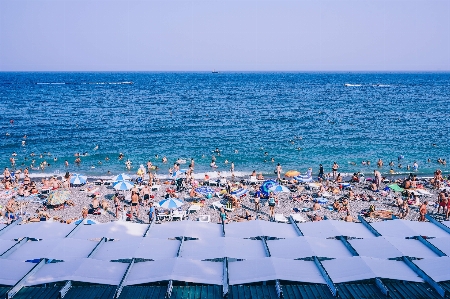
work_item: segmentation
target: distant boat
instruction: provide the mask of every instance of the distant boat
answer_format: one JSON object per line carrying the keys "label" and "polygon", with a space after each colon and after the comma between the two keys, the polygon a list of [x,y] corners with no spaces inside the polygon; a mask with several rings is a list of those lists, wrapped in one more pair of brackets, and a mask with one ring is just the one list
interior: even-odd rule
{"label": "distant boat", "polygon": [[214,69],[212,72],[213,73],[220,73]]}

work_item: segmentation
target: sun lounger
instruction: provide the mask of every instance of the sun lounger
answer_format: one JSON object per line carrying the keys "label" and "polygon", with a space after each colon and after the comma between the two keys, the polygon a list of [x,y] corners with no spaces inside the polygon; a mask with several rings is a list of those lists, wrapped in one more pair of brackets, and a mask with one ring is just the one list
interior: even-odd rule
{"label": "sun lounger", "polygon": [[282,214],[275,214],[275,220],[276,222],[280,222],[287,223],[288,221],[288,219]]}
{"label": "sun lounger", "polygon": [[201,222],[209,222],[211,221],[210,216],[211,215],[201,215],[198,217],[198,221]]}
{"label": "sun lounger", "polygon": [[159,191],[159,190],[161,186],[162,185],[152,185],[151,188],[152,191]]}
{"label": "sun lounger", "polygon": [[225,208],[225,206],[224,205],[219,202],[221,201],[217,201],[210,204],[212,205],[214,209],[220,210],[221,208]]}
{"label": "sun lounger", "polygon": [[172,213],[172,220],[178,219],[183,220],[186,215],[186,211],[182,211],[174,210]]}
{"label": "sun lounger", "polygon": [[290,214],[290,215],[295,222],[305,222],[307,221],[302,215],[298,214]]}
{"label": "sun lounger", "polygon": [[201,206],[197,204],[193,204],[189,207],[188,211],[189,213],[194,212],[198,212],[201,208]]}

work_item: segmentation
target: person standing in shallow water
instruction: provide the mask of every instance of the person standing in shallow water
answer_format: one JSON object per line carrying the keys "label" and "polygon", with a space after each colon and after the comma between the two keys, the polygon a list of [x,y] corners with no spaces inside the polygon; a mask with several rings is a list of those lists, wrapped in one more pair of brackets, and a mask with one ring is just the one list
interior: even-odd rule
{"label": "person standing in shallow water", "polygon": [[281,176],[282,168],[279,162],[276,167],[277,179],[280,180],[281,180]]}
{"label": "person standing in shallow water", "polygon": [[320,164],[319,167],[319,171],[318,178],[321,180],[325,179],[324,178],[324,169],[322,164]]}
{"label": "person standing in shallow water", "polygon": [[333,179],[336,179],[337,173],[339,166],[336,162],[334,162],[332,167],[332,171]]}

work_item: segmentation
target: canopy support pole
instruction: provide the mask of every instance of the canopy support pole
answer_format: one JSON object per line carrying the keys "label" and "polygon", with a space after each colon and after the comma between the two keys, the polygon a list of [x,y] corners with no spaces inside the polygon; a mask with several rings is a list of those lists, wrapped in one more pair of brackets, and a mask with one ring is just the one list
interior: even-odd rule
{"label": "canopy support pole", "polygon": [[415,263],[414,264],[409,256],[402,256],[402,258],[403,262],[413,270],[416,274],[427,282],[440,296],[444,298],[446,294],[446,291],[433,279],[424,271],[418,267]]}
{"label": "canopy support pole", "polygon": [[107,241],[106,237],[102,237],[102,238],[97,244],[87,257],[89,258],[93,256],[99,249],[103,243],[105,243]]}
{"label": "canopy support pole", "polygon": [[41,258],[39,263],[38,263],[27,273],[13,286],[11,290],[8,291],[7,295],[7,299],[11,299],[12,298],[23,288],[28,277],[34,274],[46,263],[47,259],[43,258]]}
{"label": "canopy support pole", "polygon": [[[260,238],[263,243],[264,249],[267,257],[271,257],[270,249],[269,249],[266,238],[265,236],[260,236]],[[275,286],[278,297],[281,298],[283,297],[283,293],[281,285],[278,278],[277,280],[276,278],[275,283],[276,283]]]}
{"label": "canopy support pole", "polygon": [[450,228],[442,223],[438,221],[429,215],[427,214],[426,213],[425,217],[427,220],[440,228],[450,234]]}
{"label": "canopy support pole", "polygon": [[354,248],[348,241],[346,237],[341,235],[342,236],[337,236],[337,240],[338,238],[350,252],[353,256],[359,256],[358,252],[354,249]]}
{"label": "canopy support pole", "polygon": [[132,258],[121,280],[117,288],[115,293],[114,298],[119,298],[120,295],[126,282],[126,280],[135,262],[135,258]]}
{"label": "canopy support pole", "polygon": [[60,296],[60,298],[64,298],[65,296],[72,286],[72,281],[70,280],[68,280],[63,287],[59,292]]}
{"label": "canopy support pole", "polygon": [[223,295],[224,299],[228,294],[229,290],[229,284],[228,267],[228,259],[226,256],[223,260]]}
{"label": "canopy support pole", "polygon": [[84,226],[85,220],[84,218],[80,223],[76,224],[74,228],[64,237],[67,238],[68,238],[75,234],[75,233],[83,224]]}
{"label": "canopy support pole", "polygon": [[297,224],[294,220],[292,216],[289,216],[290,223],[293,225],[294,229],[297,233],[300,236],[304,236],[304,235],[300,229]]}
{"label": "canopy support pole", "polygon": [[389,297],[389,289],[387,288],[379,277],[376,277],[375,280],[375,284],[379,289],[385,296]]}
{"label": "canopy support pole", "polygon": [[338,296],[338,291],[331,278],[327,272],[323,265],[320,261],[317,256],[313,256],[313,259],[322,276],[326,282],[333,296],[336,297]]}
{"label": "canopy support pole", "polygon": [[0,258],[6,258],[23,245],[27,242],[29,238],[28,237],[24,237],[0,255]]}
{"label": "canopy support pole", "polygon": [[147,237],[148,234],[150,230],[153,226],[155,222],[155,218],[157,217],[153,217],[152,221],[148,226],[143,236],[143,237]]}
{"label": "canopy support pole", "polygon": [[358,221],[359,219],[361,223],[377,237],[382,236],[377,230],[370,225],[370,223],[369,223],[360,215],[358,215]]}

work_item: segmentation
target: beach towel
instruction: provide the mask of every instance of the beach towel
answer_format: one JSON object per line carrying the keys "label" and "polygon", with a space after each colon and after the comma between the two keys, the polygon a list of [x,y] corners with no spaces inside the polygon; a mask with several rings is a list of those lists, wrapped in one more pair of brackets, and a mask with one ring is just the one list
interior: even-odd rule
{"label": "beach towel", "polygon": [[392,190],[396,192],[401,192],[405,190],[396,184],[392,184],[387,186]]}

